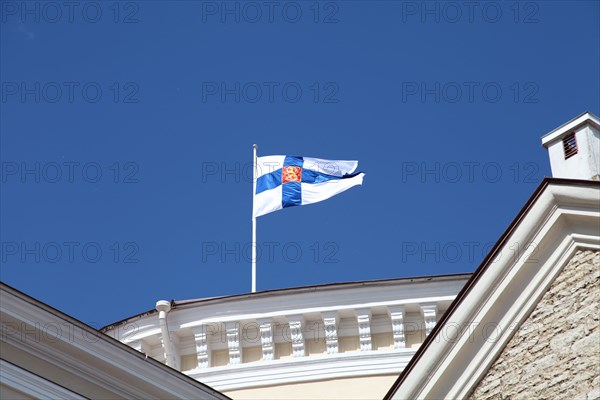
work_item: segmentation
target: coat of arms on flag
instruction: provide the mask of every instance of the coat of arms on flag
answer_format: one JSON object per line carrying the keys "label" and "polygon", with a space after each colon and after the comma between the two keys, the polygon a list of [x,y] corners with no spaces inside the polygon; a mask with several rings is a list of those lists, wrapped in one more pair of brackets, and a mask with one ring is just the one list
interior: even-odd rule
{"label": "coat of arms on flag", "polygon": [[355,173],[358,163],[357,161],[329,160],[307,157],[289,156],[265,156],[256,158],[256,189],[254,195],[253,217],[257,217],[284,208],[315,203],[329,198],[363,182],[364,173]]}

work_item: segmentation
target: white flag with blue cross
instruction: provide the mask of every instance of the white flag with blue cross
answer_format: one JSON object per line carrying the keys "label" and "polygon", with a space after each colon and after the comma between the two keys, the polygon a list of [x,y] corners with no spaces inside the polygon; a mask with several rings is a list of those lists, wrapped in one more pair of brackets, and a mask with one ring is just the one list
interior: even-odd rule
{"label": "white flag with blue cross", "polygon": [[361,172],[355,173],[359,161],[333,160],[327,160],[308,157],[286,156],[266,156],[257,158],[256,169],[256,189],[254,195],[253,216],[256,217],[288,207],[311,204],[325,200],[354,186],[361,185],[365,174]]}

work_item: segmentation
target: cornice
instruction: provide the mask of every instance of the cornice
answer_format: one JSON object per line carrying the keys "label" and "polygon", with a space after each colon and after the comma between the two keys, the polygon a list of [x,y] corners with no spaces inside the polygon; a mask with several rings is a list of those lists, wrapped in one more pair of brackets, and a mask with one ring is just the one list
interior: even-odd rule
{"label": "cornice", "polygon": [[87,399],[61,386],[55,384],[39,376],[25,370],[15,365],[4,360],[0,360],[0,375],[2,378],[2,385],[23,393],[34,398],[53,398],[69,400],[84,400]]}
{"label": "cornice", "polygon": [[68,373],[91,383],[119,397],[130,398],[147,398],[159,396],[177,398],[195,398],[201,393],[211,398],[228,398],[218,392],[175,371],[152,359],[145,359],[144,355],[109,337],[83,324],[74,324],[71,318],[61,318],[61,314],[55,310],[49,311],[42,303],[36,304],[34,300],[5,285],[0,288],[0,314],[2,326],[2,341],[20,351],[52,364]]}
{"label": "cornice", "polygon": [[502,239],[502,243],[474,274],[474,282],[469,282],[466,292],[461,293],[389,393],[386,398],[401,399],[442,398],[465,398],[487,370],[577,249],[600,249],[600,212],[599,207],[600,185],[591,185],[559,180],[547,180],[542,185],[542,190],[533,195],[534,201],[517,218],[518,223],[511,225]]}
{"label": "cornice", "polygon": [[218,390],[231,390],[265,386],[279,385],[300,382],[306,382],[348,377],[398,374],[407,363],[417,350],[406,348],[397,350],[380,350],[333,354],[325,354],[321,356],[300,357],[283,360],[263,361],[259,363],[250,363],[234,366],[214,367],[202,370],[198,369],[184,372],[192,377],[208,384]]}

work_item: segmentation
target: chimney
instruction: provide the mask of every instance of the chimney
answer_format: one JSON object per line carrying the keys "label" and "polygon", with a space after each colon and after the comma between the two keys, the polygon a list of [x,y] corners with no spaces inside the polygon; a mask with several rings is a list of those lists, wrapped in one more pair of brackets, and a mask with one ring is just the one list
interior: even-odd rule
{"label": "chimney", "polygon": [[595,115],[589,112],[584,113],[550,132],[542,137],[542,145],[548,150],[553,177],[586,180],[600,180],[600,119]]}

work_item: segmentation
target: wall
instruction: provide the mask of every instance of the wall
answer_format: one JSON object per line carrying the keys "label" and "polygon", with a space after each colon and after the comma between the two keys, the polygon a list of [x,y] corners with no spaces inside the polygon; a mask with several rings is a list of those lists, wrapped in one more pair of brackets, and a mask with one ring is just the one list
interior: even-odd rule
{"label": "wall", "polygon": [[27,396],[27,395],[21,392],[14,390],[11,388],[7,386],[0,384],[0,398],[6,400],[25,400],[34,399],[34,397]]}
{"label": "wall", "polygon": [[600,251],[578,251],[541,299],[528,318],[516,333],[472,393],[470,400],[528,399],[540,398],[557,399],[600,399]]}
{"label": "wall", "polygon": [[397,377],[397,375],[389,375],[385,376],[378,376],[357,378],[335,379],[313,382],[307,382],[295,384],[289,384],[270,387],[228,391],[223,392],[235,400],[246,400],[253,399],[276,400],[287,399],[291,400],[298,399],[358,399],[362,400],[375,399],[381,399],[389,389]]}
{"label": "wall", "polygon": [[552,171],[552,176],[559,178],[588,179],[596,179],[599,172],[599,166],[598,159],[600,156],[600,132],[590,125],[585,125],[575,130],[578,149],[578,153],[570,158],[565,160],[562,140],[556,141],[552,144],[548,148]]}

